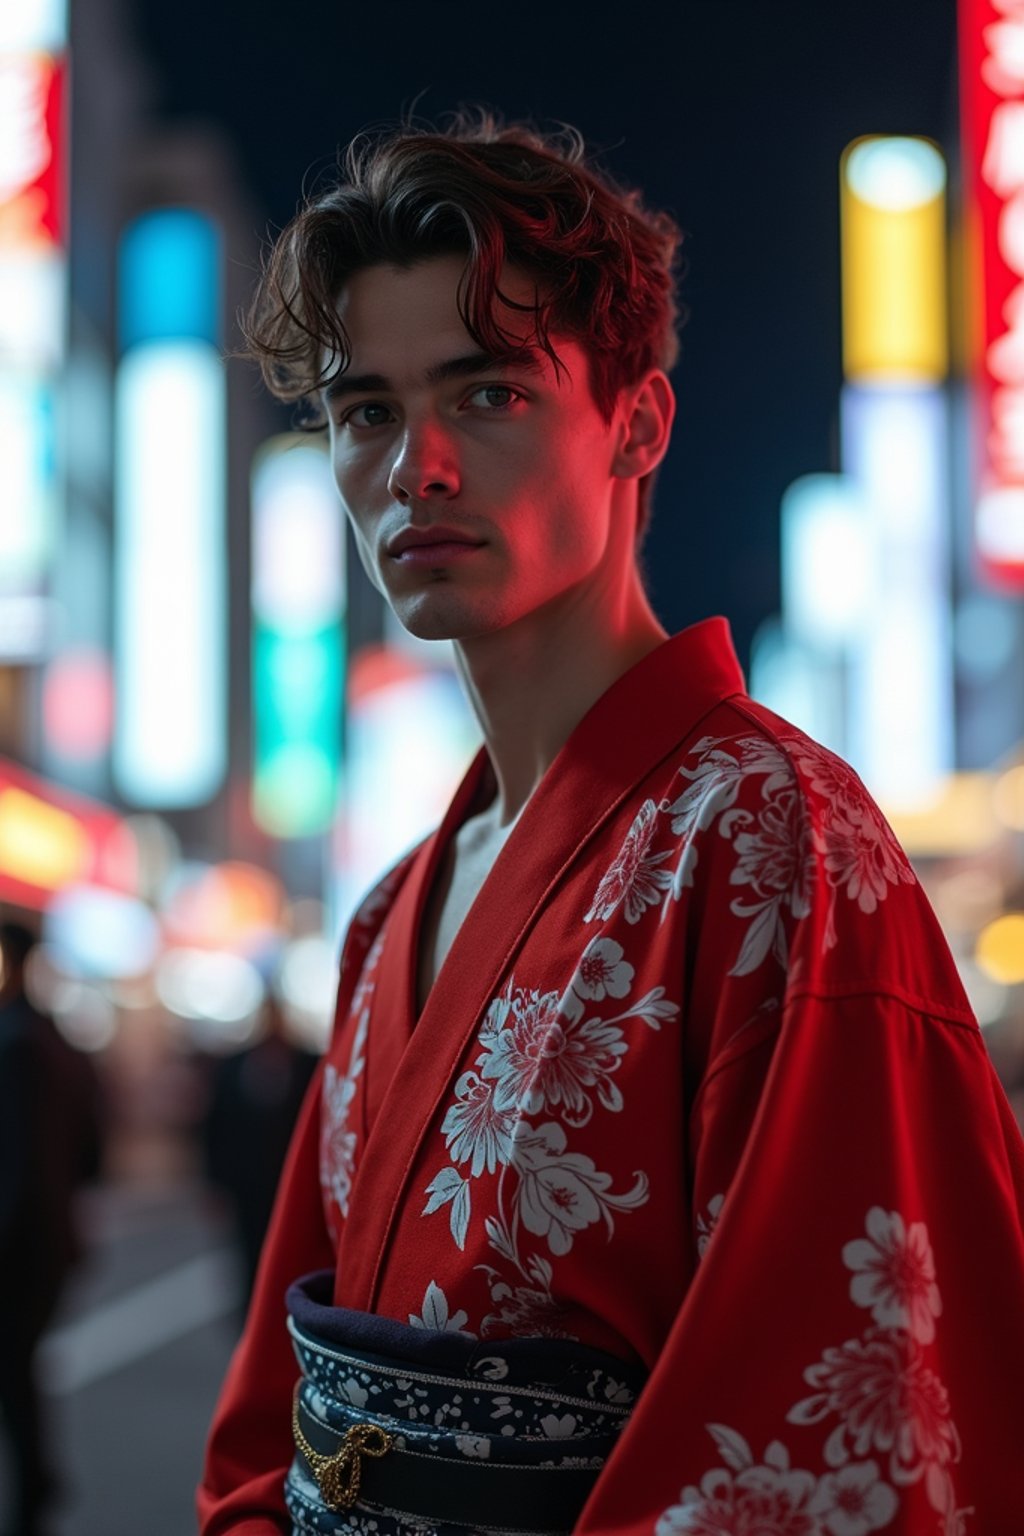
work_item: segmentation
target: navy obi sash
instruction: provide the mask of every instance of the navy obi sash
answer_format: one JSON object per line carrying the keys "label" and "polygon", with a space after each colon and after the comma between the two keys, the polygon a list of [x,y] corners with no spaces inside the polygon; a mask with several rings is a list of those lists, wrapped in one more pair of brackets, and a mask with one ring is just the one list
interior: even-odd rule
{"label": "navy obi sash", "polygon": [[284,1491],[295,1536],[365,1533],[369,1536],[469,1536],[475,1532],[520,1536],[562,1536],[571,1531],[644,1381],[640,1368],[568,1340],[531,1338],[482,1341],[462,1332],[436,1332],[330,1305],[334,1276],[327,1270],[298,1280],[288,1291],[289,1328],[302,1374],[293,1402],[294,1457]]}

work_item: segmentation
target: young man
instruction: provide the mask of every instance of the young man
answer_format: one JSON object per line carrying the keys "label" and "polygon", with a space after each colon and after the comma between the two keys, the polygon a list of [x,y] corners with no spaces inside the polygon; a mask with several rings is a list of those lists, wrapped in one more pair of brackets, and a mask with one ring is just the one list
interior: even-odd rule
{"label": "young man", "polygon": [[278,395],[308,401],[327,418],[336,479],[368,573],[412,633],[450,640],[486,740],[437,833],[386,876],[357,913],[344,946],[334,1034],[295,1135],[247,1324],[214,1421],[200,1503],[203,1536],[270,1536],[279,1532],[537,1532],[996,1536],[1017,1529],[1024,1497],[1022,1146],[933,914],[884,820],[848,767],[748,697],[723,619],[708,619],[668,639],[645,599],[635,554],[673,417],[675,227],[584,164],[579,145],[484,121],[437,134],[401,132],[350,151],[345,181],[302,211],[277,243],[251,317],[250,341]]}

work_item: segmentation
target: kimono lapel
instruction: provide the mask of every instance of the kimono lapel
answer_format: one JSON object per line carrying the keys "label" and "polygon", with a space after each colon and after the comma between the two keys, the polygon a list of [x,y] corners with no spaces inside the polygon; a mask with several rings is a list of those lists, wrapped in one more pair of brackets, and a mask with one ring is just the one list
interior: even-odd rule
{"label": "kimono lapel", "polygon": [[[743,679],[725,620],[717,618],[695,625],[664,643],[624,675],[600,698],[574,730],[529,801],[469,911],[440,970],[415,1031],[411,1031],[418,930],[430,878],[448,841],[467,813],[486,763],[483,751],[474,761],[439,831],[426,847],[407,890],[416,894],[403,904],[402,922],[389,933],[381,970],[390,980],[376,998],[377,1028],[395,1042],[386,1058],[393,1071],[383,1090],[353,1187],[350,1216],[339,1247],[335,1297],[337,1304],[367,1311],[373,1310],[382,1260],[419,1148],[450,1088],[453,1073],[530,926],[580,852],[634,788],[725,697],[743,692]],[[384,1022],[406,1021],[401,1033]]]}

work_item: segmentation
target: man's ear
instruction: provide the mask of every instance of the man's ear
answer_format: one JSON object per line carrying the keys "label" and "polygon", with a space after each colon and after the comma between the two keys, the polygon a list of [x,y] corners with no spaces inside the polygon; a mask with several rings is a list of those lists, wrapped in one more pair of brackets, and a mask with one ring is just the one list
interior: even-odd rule
{"label": "man's ear", "polygon": [[676,407],[675,394],[663,370],[657,369],[647,374],[639,383],[622,392],[619,408],[622,413],[622,431],[619,446],[612,462],[612,473],[622,479],[639,478],[652,472],[660,463],[667,451]]}

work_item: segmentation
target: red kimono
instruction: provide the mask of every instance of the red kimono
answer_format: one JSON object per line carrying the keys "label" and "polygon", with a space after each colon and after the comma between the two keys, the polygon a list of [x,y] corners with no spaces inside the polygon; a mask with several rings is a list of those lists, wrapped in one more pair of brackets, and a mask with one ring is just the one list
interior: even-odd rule
{"label": "red kimono", "polygon": [[290,1405],[296,1366],[284,1325],[283,1291],[300,1272],[334,1269],[335,1303],[440,1330],[571,1337],[647,1367],[650,1380],[575,1529],[582,1533],[724,1536],[1014,1536],[1024,1525],[1024,1148],[934,916],[890,829],[850,768],[747,696],[724,621],[712,618],[667,641],[613,685],[579,724],[529,802],[460,930],[419,1019],[415,1019],[416,931],[441,854],[475,799],[487,759],[475,760],[439,831],[385,878],[354,918],[344,948],[334,1035],[293,1139],[251,1312],[214,1420],[200,1502],[202,1536],[273,1536],[290,1529],[280,1489],[292,1452]]}

